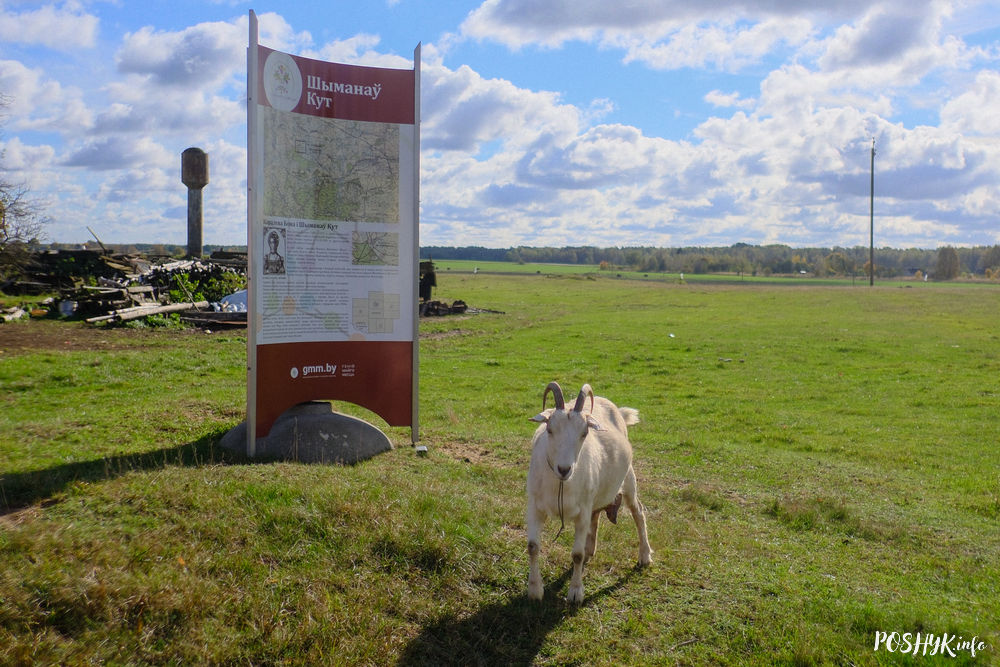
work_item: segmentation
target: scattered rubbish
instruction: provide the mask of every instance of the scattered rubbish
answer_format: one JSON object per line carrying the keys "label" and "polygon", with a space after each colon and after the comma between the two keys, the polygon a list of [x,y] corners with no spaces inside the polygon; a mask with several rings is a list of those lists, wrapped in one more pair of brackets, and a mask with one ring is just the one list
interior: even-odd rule
{"label": "scattered rubbish", "polygon": [[6,322],[10,322],[28,317],[29,313],[22,308],[18,307],[5,308],[7,309],[0,310],[0,320]]}
{"label": "scattered rubbish", "polygon": [[224,297],[220,302],[212,304],[214,312],[247,312],[247,290],[244,289]]}

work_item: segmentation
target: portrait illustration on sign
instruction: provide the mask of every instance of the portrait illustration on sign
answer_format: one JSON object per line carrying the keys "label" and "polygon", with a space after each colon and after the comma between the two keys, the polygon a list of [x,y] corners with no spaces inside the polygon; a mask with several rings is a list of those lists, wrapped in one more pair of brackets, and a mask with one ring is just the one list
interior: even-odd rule
{"label": "portrait illustration on sign", "polygon": [[285,229],[281,228],[264,227],[264,252],[263,273],[266,275],[284,275],[286,271],[285,268]]}

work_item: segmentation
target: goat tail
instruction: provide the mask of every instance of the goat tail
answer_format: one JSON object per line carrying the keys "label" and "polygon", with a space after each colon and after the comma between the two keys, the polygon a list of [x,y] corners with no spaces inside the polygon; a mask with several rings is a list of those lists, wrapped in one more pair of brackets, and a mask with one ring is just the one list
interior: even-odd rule
{"label": "goat tail", "polygon": [[639,412],[637,409],[626,407],[619,408],[619,412],[626,425],[629,426],[639,423]]}

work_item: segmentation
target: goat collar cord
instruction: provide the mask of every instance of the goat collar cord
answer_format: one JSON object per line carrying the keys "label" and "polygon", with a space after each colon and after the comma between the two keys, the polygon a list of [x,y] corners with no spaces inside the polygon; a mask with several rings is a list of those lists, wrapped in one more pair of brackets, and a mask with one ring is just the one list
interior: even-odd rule
{"label": "goat collar cord", "polygon": [[551,471],[559,478],[558,506],[560,521],[560,528],[553,540],[553,544],[557,540],[565,528],[563,504],[563,491],[564,481],[556,472],[550,461],[546,458],[546,462]]}
{"label": "goat collar cord", "polygon": [[563,531],[565,526],[563,512],[563,480],[560,479],[559,483],[558,502],[558,506],[560,518],[560,528],[553,540],[553,544],[557,540]]}

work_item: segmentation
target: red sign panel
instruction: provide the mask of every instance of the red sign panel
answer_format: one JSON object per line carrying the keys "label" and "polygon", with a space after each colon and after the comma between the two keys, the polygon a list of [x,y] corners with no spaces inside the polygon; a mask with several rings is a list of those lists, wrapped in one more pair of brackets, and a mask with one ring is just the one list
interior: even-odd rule
{"label": "red sign panel", "polygon": [[333,399],[343,397],[376,413],[392,426],[411,426],[411,405],[409,400],[413,371],[413,344],[405,342],[347,342],[292,343],[264,345],[257,349],[258,392],[256,406],[258,435],[266,435],[274,421],[287,409],[299,403],[320,398]]}
{"label": "red sign panel", "polygon": [[259,103],[286,111],[323,117],[386,123],[414,124],[414,70],[389,69],[332,63],[294,56],[260,46],[259,51],[259,85],[264,94]]}

